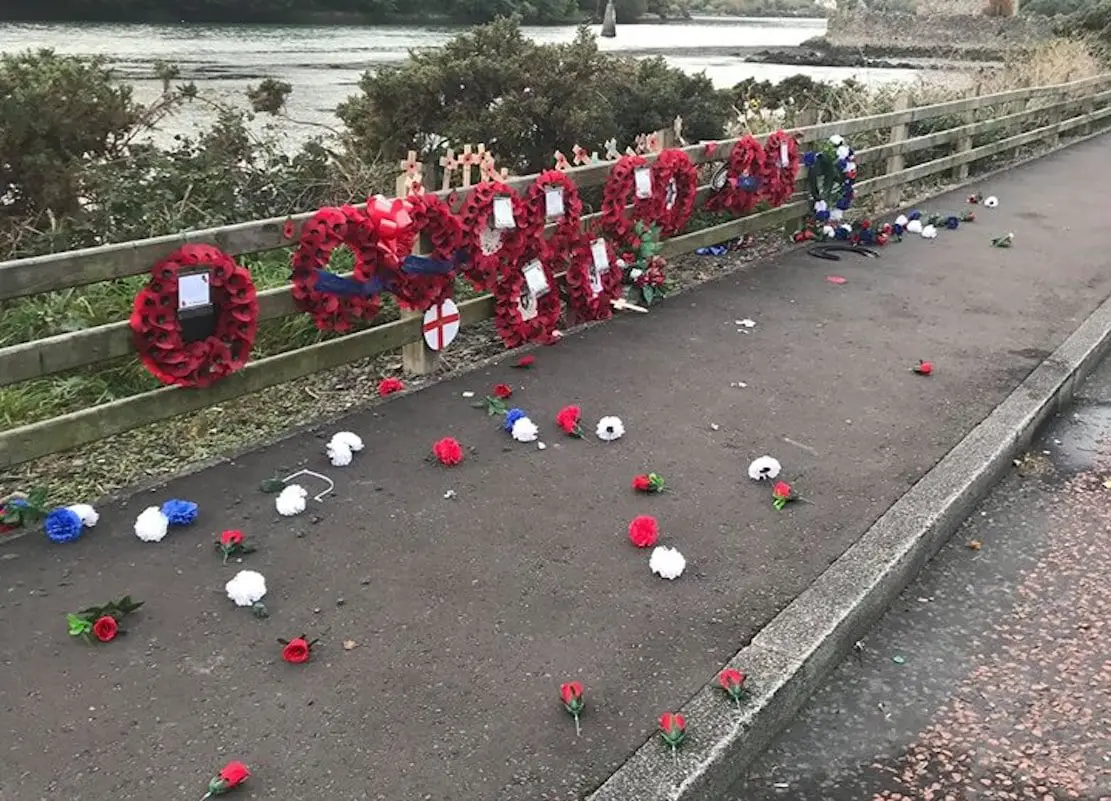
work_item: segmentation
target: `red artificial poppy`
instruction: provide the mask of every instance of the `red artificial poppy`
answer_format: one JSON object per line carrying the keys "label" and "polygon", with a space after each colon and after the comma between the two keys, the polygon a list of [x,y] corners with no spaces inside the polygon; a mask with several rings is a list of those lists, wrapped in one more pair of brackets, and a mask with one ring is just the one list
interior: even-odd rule
{"label": "red artificial poppy", "polygon": [[308,642],[302,635],[289,641],[279,640],[279,643],[283,644],[282,659],[287,662],[293,664],[301,664],[310,660],[312,643]]}
{"label": "red artificial poppy", "polygon": [[293,240],[295,232],[295,227],[292,219],[287,219],[283,226],[283,238],[287,240]]}
{"label": "red artificial poppy", "polygon": [[210,780],[207,791],[201,800],[202,801],[217,795],[221,795],[228,792],[241,784],[251,776],[250,771],[244,763],[236,761],[228,762],[217,775]]}
{"label": "red artificial poppy", "polygon": [[97,619],[93,624],[92,631],[98,640],[102,642],[108,642],[112,640],[117,636],[118,630],[118,625],[115,619],[107,614]]}
{"label": "red artificial poppy", "polygon": [[583,433],[581,427],[581,410],[579,406],[571,405],[562,408],[557,414],[556,419],[558,427],[568,435],[576,437],[582,437]]}
{"label": "red artificial poppy", "polygon": [[659,727],[661,738],[674,750],[684,741],[686,725],[684,717],[680,713],[664,712],[659,719]]}
{"label": "red artificial poppy", "polygon": [[932,374],[933,370],[933,366],[932,362],[928,361],[919,360],[918,364],[913,367],[912,371],[921,375],[928,376]]}
{"label": "red artificial poppy", "polygon": [[233,548],[238,545],[242,544],[244,540],[244,536],[242,532],[237,530],[225,530],[220,537],[220,545],[224,548]]}
{"label": "red artificial poppy", "polygon": [[395,377],[387,377],[380,382],[378,388],[378,393],[380,397],[384,397],[404,389],[404,383],[399,379]]}
{"label": "red artificial poppy", "polygon": [[712,157],[718,148],[718,142],[711,141],[704,144],[704,154],[707,158]]}
{"label": "red artificial poppy", "polygon": [[527,369],[532,367],[535,362],[535,357],[532,355],[526,355],[522,357],[512,366],[519,369]]}
{"label": "red artificial poppy", "polygon": [[447,466],[452,466],[460,464],[463,460],[464,455],[463,450],[459,442],[450,436],[439,440],[433,446],[433,454],[440,463]]}
{"label": "red artificial poppy", "polygon": [[502,383],[494,386],[492,391],[494,397],[503,400],[509,399],[513,394],[513,390],[509,385]]}
{"label": "red artificial poppy", "polygon": [[658,543],[658,525],[654,516],[642,515],[634,518],[629,525],[628,532],[630,540],[637,548],[650,548]]}
{"label": "red artificial poppy", "polygon": [[719,684],[724,691],[732,698],[739,708],[741,700],[748,694],[748,690],[745,685],[747,678],[746,674],[732,668],[726,668],[720,673],[718,678]]}

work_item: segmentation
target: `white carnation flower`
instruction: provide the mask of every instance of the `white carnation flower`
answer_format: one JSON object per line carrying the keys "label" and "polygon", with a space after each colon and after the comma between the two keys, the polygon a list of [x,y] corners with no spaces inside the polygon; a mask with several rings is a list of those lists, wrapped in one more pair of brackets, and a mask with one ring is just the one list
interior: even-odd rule
{"label": "white carnation flower", "polygon": [[927,225],[922,228],[921,237],[929,239],[936,238],[938,234],[937,228],[933,225]]}
{"label": "white carnation flower", "polygon": [[826,201],[822,200],[819,200],[814,203],[814,208],[815,212],[820,212],[828,210],[828,205]]}
{"label": "white carnation flower", "polygon": [[635,281],[643,275],[643,270],[637,268],[633,268],[630,272],[630,279]]}
{"label": "white carnation flower", "polygon": [[989,196],[983,200],[982,204],[986,207],[993,208],[998,207],[999,201],[996,196]]}
{"label": "white carnation flower", "polygon": [[837,208],[835,208],[829,211],[831,221],[839,221],[843,219],[844,215],[844,210]]}
{"label": "white carnation flower", "polygon": [[294,484],[286,486],[276,498],[275,503],[277,511],[283,516],[291,516],[299,514],[305,510],[306,506],[307,491],[300,485]]}
{"label": "white carnation flower", "polygon": [[754,460],[750,465],[748,469],[748,474],[751,479],[755,480],[774,479],[781,473],[781,465],[778,460],[770,456],[765,455]]}
{"label": "white carnation flower", "polygon": [[905,228],[908,223],[908,218],[904,215],[899,215],[893,224],[901,226]]}
{"label": "white carnation flower", "polygon": [[326,452],[332,465],[336,467],[344,467],[350,465],[353,459],[352,450],[341,442],[332,441],[327,445]]}
{"label": "white carnation flower", "polygon": [[843,170],[846,173],[852,173],[856,171],[857,167],[855,162],[851,160],[848,160]]}
{"label": "white carnation flower", "polygon": [[686,566],[686,559],[677,549],[664,546],[657,546],[652,552],[649,562],[649,566],[652,572],[665,579],[673,580],[681,576]]}
{"label": "white carnation flower", "polygon": [[520,417],[512,424],[511,434],[514,440],[521,442],[532,442],[538,439],[539,430],[537,425],[527,417]]}
{"label": "white carnation flower", "polygon": [[830,136],[829,141],[834,147],[838,147],[844,144],[844,140],[842,136],[837,134],[833,134],[835,135]]}
{"label": "white carnation flower", "polygon": [[596,434],[598,438],[604,441],[613,441],[621,437],[626,431],[620,418],[613,416],[601,417],[596,427]]}
{"label": "white carnation flower", "polygon": [[828,238],[833,238],[835,235],[835,229],[829,225],[825,225],[822,229],[822,233],[823,237]]}
{"label": "white carnation flower", "polygon": [[905,227],[906,231],[913,233],[921,233],[923,230],[923,223],[918,219],[908,221]]}
{"label": "white carnation flower", "polygon": [[[850,148],[846,145],[842,144],[837,146],[835,151],[837,159],[847,159],[850,154]],[[846,166],[846,172],[849,168]]]}
{"label": "white carnation flower", "polygon": [[92,505],[86,504],[76,504],[68,507],[68,509],[76,514],[80,519],[84,527],[95,527],[99,520],[99,514]]}
{"label": "white carnation flower", "polygon": [[266,594],[267,590],[264,576],[256,571],[248,570],[242,570],[232,579],[227,582],[225,588],[228,596],[236,605],[241,607],[252,606],[261,600]]}
{"label": "white carnation flower", "polygon": [[170,522],[159,506],[150,506],[140,513],[134,525],[134,530],[137,537],[146,542],[159,542],[166,536]]}
{"label": "white carnation flower", "polygon": [[358,452],[364,450],[364,444],[362,439],[357,434],[347,431],[342,431],[335,434],[331,440],[331,444],[336,445],[341,445],[354,452]]}

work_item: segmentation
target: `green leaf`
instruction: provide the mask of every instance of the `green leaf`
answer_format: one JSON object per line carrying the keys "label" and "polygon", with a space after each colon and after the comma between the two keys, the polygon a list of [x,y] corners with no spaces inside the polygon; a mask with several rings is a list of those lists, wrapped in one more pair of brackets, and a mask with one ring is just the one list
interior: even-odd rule
{"label": "green leaf", "polygon": [[260,489],[263,493],[270,494],[280,493],[285,488],[285,484],[279,477],[271,477],[262,481],[260,485]]}
{"label": "green leaf", "polygon": [[654,302],[655,296],[655,287],[648,285],[641,286],[641,292],[645,306],[650,306]]}
{"label": "green leaf", "polygon": [[67,616],[67,623],[69,636],[82,636],[91,631],[92,625],[89,621],[75,614],[69,613]]}

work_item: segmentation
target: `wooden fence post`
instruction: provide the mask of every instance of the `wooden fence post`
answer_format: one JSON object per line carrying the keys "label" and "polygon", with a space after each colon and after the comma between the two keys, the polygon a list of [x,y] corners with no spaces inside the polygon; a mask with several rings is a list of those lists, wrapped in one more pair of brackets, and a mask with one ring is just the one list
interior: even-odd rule
{"label": "wooden fence post", "polygon": [[[1047,125],[1054,125],[1061,122],[1063,115],[1063,109],[1057,104],[1062,104],[1068,101],[1070,93],[1069,89],[1065,88],[1051,96],[1051,106],[1048,110],[1048,116]],[[1060,133],[1054,132],[1047,137],[1046,142],[1050,147],[1055,148],[1059,146],[1060,142]],[[1071,71],[1066,77],[1066,84],[1071,80]]]}
{"label": "wooden fence post", "polygon": [[[1094,86],[1091,90],[1087,86],[1083,91],[1083,99],[1079,107],[1078,111],[1080,115],[1090,115],[1095,111],[1093,97]],[[1092,123],[1089,120],[1075,129],[1075,135],[1082,137],[1090,135],[1092,131]]]}
{"label": "wooden fence post", "polygon": [[[795,128],[803,128],[820,123],[820,112],[815,109],[806,109],[797,113],[795,117]],[[783,231],[789,239],[799,230],[804,227],[809,213],[809,209],[802,217],[786,220],[783,225]],[[805,152],[810,142],[804,140],[800,142],[800,150]],[[790,198],[787,202],[791,202]]]}
{"label": "wooden fence post", "polygon": [[[952,179],[957,182],[962,182],[968,179],[970,172],[970,163],[964,163],[954,168],[952,172]],[[973,139],[971,135],[965,134],[957,138],[956,147],[957,154],[971,150],[973,146]],[[969,125],[975,123],[978,117],[977,109],[973,109],[962,116],[962,125]],[[976,90],[976,97],[980,97],[982,92],[982,83],[977,83]]]}
{"label": "wooden fence post", "polygon": [[[902,171],[905,167],[905,156],[902,152],[891,155],[887,160],[885,167],[885,175],[890,175]],[[901,205],[902,189],[898,186],[892,186],[886,193],[884,202],[885,208],[896,208]],[[891,127],[889,139],[889,144],[897,144],[907,139],[909,130],[909,125],[905,123]],[[901,92],[895,97],[894,112],[905,111],[909,106],[909,98],[907,92]]]}
{"label": "wooden fence post", "polygon": [[[427,375],[433,373],[439,365],[439,354],[426,346],[423,336],[416,341],[402,346],[402,364],[404,372],[411,375]],[[409,175],[404,173],[397,178],[395,192],[397,197],[404,198],[409,194]],[[422,185],[426,186],[435,177],[428,164],[422,164]],[[401,309],[399,315],[401,319],[423,318],[423,312]],[[417,246],[417,252],[426,253],[431,249],[422,235]],[[402,162],[402,169],[406,168]]]}

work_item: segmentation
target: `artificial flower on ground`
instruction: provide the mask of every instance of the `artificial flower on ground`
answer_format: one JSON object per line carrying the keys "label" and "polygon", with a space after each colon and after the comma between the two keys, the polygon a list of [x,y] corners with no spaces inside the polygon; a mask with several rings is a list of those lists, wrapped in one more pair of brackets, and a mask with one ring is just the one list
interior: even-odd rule
{"label": "artificial flower on ground", "polygon": [[340,467],[347,466],[352,462],[354,453],[364,449],[363,440],[357,434],[347,431],[341,431],[334,435],[326,447],[326,452],[333,466]]}
{"label": "artificial flower on ground", "polygon": [[454,466],[459,464],[463,461],[464,455],[462,447],[458,441],[451,437],[445,437],[434,443],[432,450],[433,457],[441,464],[447,466]]}
{"label": "artificial flower on ground", "polygon": [[911,219],[906,225],[906,231],[910,233],[921,234],[924,229],[923,222],[919,219]]}
{"label": "artificial flower on ground", "polygon": [[630,251],[623,254],[617,264],[622,270],[622,280],[630,289],[628,301],[646,307],[666,297],[672,287],[666,272],[667,262],[659,253],[661,248],[659,227],[647,225],[638,220],[634,228],[635,235],[632,239]]}
{"label": "artificial flower on ground", "polygon": [[625,433],[625,429],[621,419],[615,416],[604,416],[599,421],[596,427],[596,434],[599,439],[609,442],[614,441],[622,437]]}
{"label": "artificial flower on ground", "polygon": [[649,566],[653,573],[667,580],[673,580],[681,576],[686,566],[686,559],[677,549],[664,546],[657,546],[653,551],[649,561]]}
{"label": "artificial flower on ground", "polygon": [[983,204],[985,207],[992,208],[998,207],[999,201],[996,196],[989,196],[983,200]]}
{"label": "artificial flower on ground", "polygon": [[576,681],[561,684],[560,692],[561,701],[566,712],[572,716],[575,722],[576,736],[581,735],[580,718],[585,706],[582,684]]}
{"label": "artificial flower on ground", "polygon": [[395,377],[388,377],[381,380],[378,386],[378,393],[381,398],[397,392],[403,391],[405,388],[404,382]]}
{"label": "artificial flower on ground", "polygon": [[834,226],[835,238],[847,239],[852,230],[851,225],[845,230],[839,225],[855,199],[854,185],[857,175],[856,157],[853,148],[839,135],[834,134],[827,142],[820,143],[815,150],[804,154],[803,162],[807,168],[807,191],[813,204],[810,225],[828,239],[826,227]]}
{"label": "artificial flower on ground", "polygon": [[968,196],[967,201],[970,204],[979,204],[982,199],[981,194],[975,193]]}
{"label": "artificial flower on ground", "polygon": [[747,678],[746,674],[732,668],[727,668],[722,670],[718,677],[719,686],[734,702],[739,710],[741,703],[749,694],[749,690],[745,685]]}
{"label": "artificial flower on ground", "polygon": [[239,607],[251,607],[256,616],[264,618],[267,614],[266,608],[261,602],[267,591],[265,577],[260,572],[249,570],[241,570],[230,580],[226,583],[225,588],[228,597]]}
{"label": "artificial flower on ground", "polygon": [[244,763],[237,761],[230,761],[209,781],[207,791],[200,801],[205,801],[211,797],[224,794],[239,786],[249,778],[251,774],[248,768]]}
{"label": "artificial flower on ground", "polygon": [[42,488],[37,488],[26,494],[14,494],[7,497],[0,503],[0,534],[24,527],[29,527],[47,515],[48,511],[46,507],[46,491]]}
{"label": "artificial flower on ground", "polygon": [[281,516],[294,516],[305,511],[307,504],[307,490],[299,484],[291,484],[285,486],[275,499],[275,508]]}
{"label": "artificial flower on ground", "polygon": [[1016,235],[1012,232],[992,239],[991,243],[993,247],[1004,248],[1009,248],[1013,243],[1015,236]]}
{"label": "artificial flower on ground", "polygon": [[160,542],[168,533],[169,521],[159,506],[146,507],[138,516],[134,525],[134,532],[139,539],[145,542]]}
{"label": "artificial flower on ground", "polygon": [[580,438],[584,435],[581,426],[581,408],[575,405],[570,405],[562,408],[556,415],[556,421],[557,425],[563,432],[572,437]]}
{"label": "artificial flower on ground", "polygon": [[278,638],[277,642],[283,646],[281,657],[286,662],[292,664],[301,664],[309,661],[311,657],[311,649],[320,640],[316,639],[309,641],[307,640],[305,635],[303,634],[298,637],[289,640]]}
{"label": "artificial flower on ground", "polygon": [[117,601],[111,601],[102,606],[89,607],[76,613],[67,614],[68,633],[72,637],[81,637],[91,643],[93,638],[101,642],[109,642],[127,632],[118,625],[122,619],[143,606],[143,601],[134,601],[129,594]]}
{"label": "artificial flower on ground", "polygon": [[255,546],[247,542],[244,534],[238,530],[226,530],[220,535],[220,539],[215,544],[217,550],[222,554],[225,565],[230,557],[243,555],[254,552],[256,550]]}
{"label": "artificial flower on ground", "polygon": [[938,237],[938,231],[935,225],[928,224],[922,228],[921,235],[923,238],[932,239]]}
{"label": "artificial flower on ground", "polygon": [[646,548],[655,546],[658,541],[658,523],[654,517],[646,515],[641,515],[634,518],[630,523],[628,529],[628,535],[631,542],[638,548]]}
{"label": "artificial flower on ground", "polygon": [[789,483],[782,481],[777,481],[773,486],[772,490],[773,500],[773,507],[777,510],[781,510],[790,502],[797,500],[797,496]]}
{"label": "artificial flower on ground", "polygon": [[635,476],[632,482],[633,489],[637,491],[651,494],[664,492],[666,488],[664,478],[656,473],[653,472]]}
{"label": "artificial flower on ground", "polygon": [[78,504],[67,507],[59,507],[52,510],[47,514],[43,524],[46,535],[52,542],[61,543],[71,542],[79,538],[86,527],[94,527],[99,520],[99,516],[94,507],[88,504]]}
{"label": "artificial flower on ground", "polygon": [[179,526],[190,525],[196,520],[198,513],[198,503],[179,499],[171,499],[162,504],[161,511],[170,525]]}
{"label": "artificial flower on ground", "polygon": [[931,361],[919,360],[917,364],[912,369],[913,372],[920,375],[928,376],[932,374],[934,367]]}
{"label": "artificial flower on ground", "polygon": [[483,400],[476,402],[471,405],[475,408],[485,408],[488,416],[494,416],[498,414],[506,414],[508,408],[505,402],[513,395],[513,390],[508,384],[497,384],[492,389],[491,394],[485,396]]}
{"label": "artificial flower on ground", "polygon": [[520,369],[530,369],[535,363],[535,357],[530,354],[521,357],[515,364],[511,365],[513,368]]}
{"label": "artificial flower on ground", "polygon": [[519,417],[513,423],[510,433],[514,440],[520,442],[533,442],[538,440],[539,432],[538,426],[528,417]]}
{"label": "artificial flower on ground", "polygon": [[781,465],[778,460],[770,456],[765,455],[754,460],[748,467],[748,476],[753,480],[766,480],[775,479],[781,473]]}
{"label": "artificial flower on ground", "polygon": [[672,749],[673,757],[686,738],[686,721],[680,713],[664,712],[659,719],[659,733],[662,740]]}

